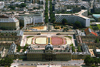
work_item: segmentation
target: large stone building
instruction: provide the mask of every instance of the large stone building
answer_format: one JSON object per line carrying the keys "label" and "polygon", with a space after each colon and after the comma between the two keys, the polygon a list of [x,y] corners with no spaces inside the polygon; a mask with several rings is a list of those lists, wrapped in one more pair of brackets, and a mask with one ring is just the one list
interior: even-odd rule
{"label": "large stone building", "polygon": [[15,41],[16,45],[20,45],[23,33],[23,32],[19,30],[14,30],[16,31],[12,30],[14,31],[10,31],[6,30],[8,31],[0,31],[0,47],[2,47],[2,46],[6,48],[10,48],[9,47],[13,41],[14,43]]}
{"label": "large stone building", "polygon": [[19,15],[21,16],[17,18],[19,19],[21,25],[24,26],[28,25],[29,24],[35,24],[33,25],[38,24],[40,23],[40,24],[44,23],[43,16],[42,14],[32,14],[34,15],[30,14],[26,14],[28,15]]}
{"label": "large stone building", "polygon": [[0,15],[0,29],[9,30],[18,30],[19,28],[19,22],[16,18],[12,16]]}
{"label": "large stone building", "polygon": [[[30,48],[25,52],[21,52],[23,53],[16,52],[11,54],[8,54],[8,57],[16,59],[18,58],[30,61],[34,61],[32,60],[37,61],[67,61],[73,59],[83,59],[88,55],[90,55],[90,53],[87,45],[84,45],[82,46],[83,52],[72,52],[72,50],[70,46],[68,47],[64,50],[54,50],[53,46],[49,44],[47,45],[46,45],[44,50],[33,50],[32,47],[28,47]],[[84,51],[84,49],[86,50],[88,51]]]}

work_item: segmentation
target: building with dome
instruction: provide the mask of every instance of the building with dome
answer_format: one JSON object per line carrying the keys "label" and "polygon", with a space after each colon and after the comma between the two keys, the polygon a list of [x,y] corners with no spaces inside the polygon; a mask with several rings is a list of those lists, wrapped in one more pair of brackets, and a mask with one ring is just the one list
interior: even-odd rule
{"label": "building with dome", "polygon": [[48,43],[45,47],[45,50],[30,50],[27,54],[27,60],[38,60],[42,61],[45,60],[43,61],[47,60],[52,61],[53,60],[57,61],[58,60],[64,61],[69,60],[71,60],[71,54],[70,50],[53,50],[53,45],[49,44]]}

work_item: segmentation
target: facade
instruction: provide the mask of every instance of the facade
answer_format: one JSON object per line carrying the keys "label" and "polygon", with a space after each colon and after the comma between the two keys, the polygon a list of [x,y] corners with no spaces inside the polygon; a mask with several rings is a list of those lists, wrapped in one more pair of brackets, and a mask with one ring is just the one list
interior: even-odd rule
{"label": "facade", "polygon": [[16,18],[12,16],[0,15],[0,28],[6,30],[18,30],[19,28],[19,22]]}
{"label": "facade", "polygon": [[2,46],[6,48],[9,48],[12,43],[15,42],[16,45],[20,45],[23,34],[23,32],[19,30],[13,30],[15,31],[11,30],[13,31],[6,30],[8,31],[0,31],[0,47],[2,47]]}
{"label": "facade", "polygon": [[44,21],[43,20],[43,16],[42,16],[36,15],[38,16],[33,16],[33,24],[43,23]]}
{"label": "facade", "polygon": [[73,59],[83,59],[88,55],[90,55],[90,53],[85,51],[83,52],[72,52],[71,47],[70,49],[70,45],[68,48],[68,45],[66,49],[58,50],[54,50],[54,47],[53,46],[48,44],[49,45],[46,45],[44,50],[35,50],[30,47],[28,48],[27,52],[17,53],[19,52],[17,52],[13,54],[8,54],[8,57],[16,58],[25,59],[26,57],[26,60],[30,61],[34,61],[32,60],[37,61],[67,61]]}
{"label": "facade", "polygon": [[[85,27],[89,27],[90,25],[90,19],[82,15],[85,15],[84,11],[85,13],[85,10],[84,10],[82,11],[77,14],[72,14],[74,15],[70,14],[55,14],[56,21],[57,23],[61,23],[63,19],[65,19],[70,23],[76,23],[74,22],[78,21]],[[73,20],[72,21],[72,19],[73,19]]]}
{"label": "facade", "polygon": [[26,26],[28,24],[32,24],[32,17],[24,17],[24,26]]}

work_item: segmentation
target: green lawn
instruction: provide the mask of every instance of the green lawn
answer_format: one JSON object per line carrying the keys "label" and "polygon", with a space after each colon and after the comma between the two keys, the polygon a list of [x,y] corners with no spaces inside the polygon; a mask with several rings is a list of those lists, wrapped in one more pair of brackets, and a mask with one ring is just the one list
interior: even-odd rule
{"label": "green lawn", "polygon": [[99,30],[100,29],[100,25],[90,25],[90,27],[88,28],[95,30]]}
{"label": "green lawn", "polygon": [[72,39],[72,37],[70,36],[64,36],[69,38]]}
{"label": "green lawn", "polygon": [[97,25],[100,30],[100,24],[97,24]]}
{"label": "green lawn", "polygon": [[27,38],[34,37],[32,36],[27,36]]}
{"label": "green lawn", "polygon": [[92,29],[92,28],[91,24],[89,28]]}

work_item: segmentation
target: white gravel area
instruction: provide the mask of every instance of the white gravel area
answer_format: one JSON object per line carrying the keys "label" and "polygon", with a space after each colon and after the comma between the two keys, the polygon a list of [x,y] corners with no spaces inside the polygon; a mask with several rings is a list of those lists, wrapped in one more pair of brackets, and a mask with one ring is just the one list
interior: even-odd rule
{"label": "white gravel area", "polygon": [[71,39],[67,37],[66,40],[67,44],[72,44],[72,39]]}
{"label": "white gravel area", "polygon": [[27,44],[32,44],[32,41],[33,37],[29,37],[31,38],[27,38]]}
{"label": "white gravel area", "polygon": [[46,44],[46,42],[47,38],[45,37],[38,37],[37,39],[36,37],[35,43],[38,44]]}

